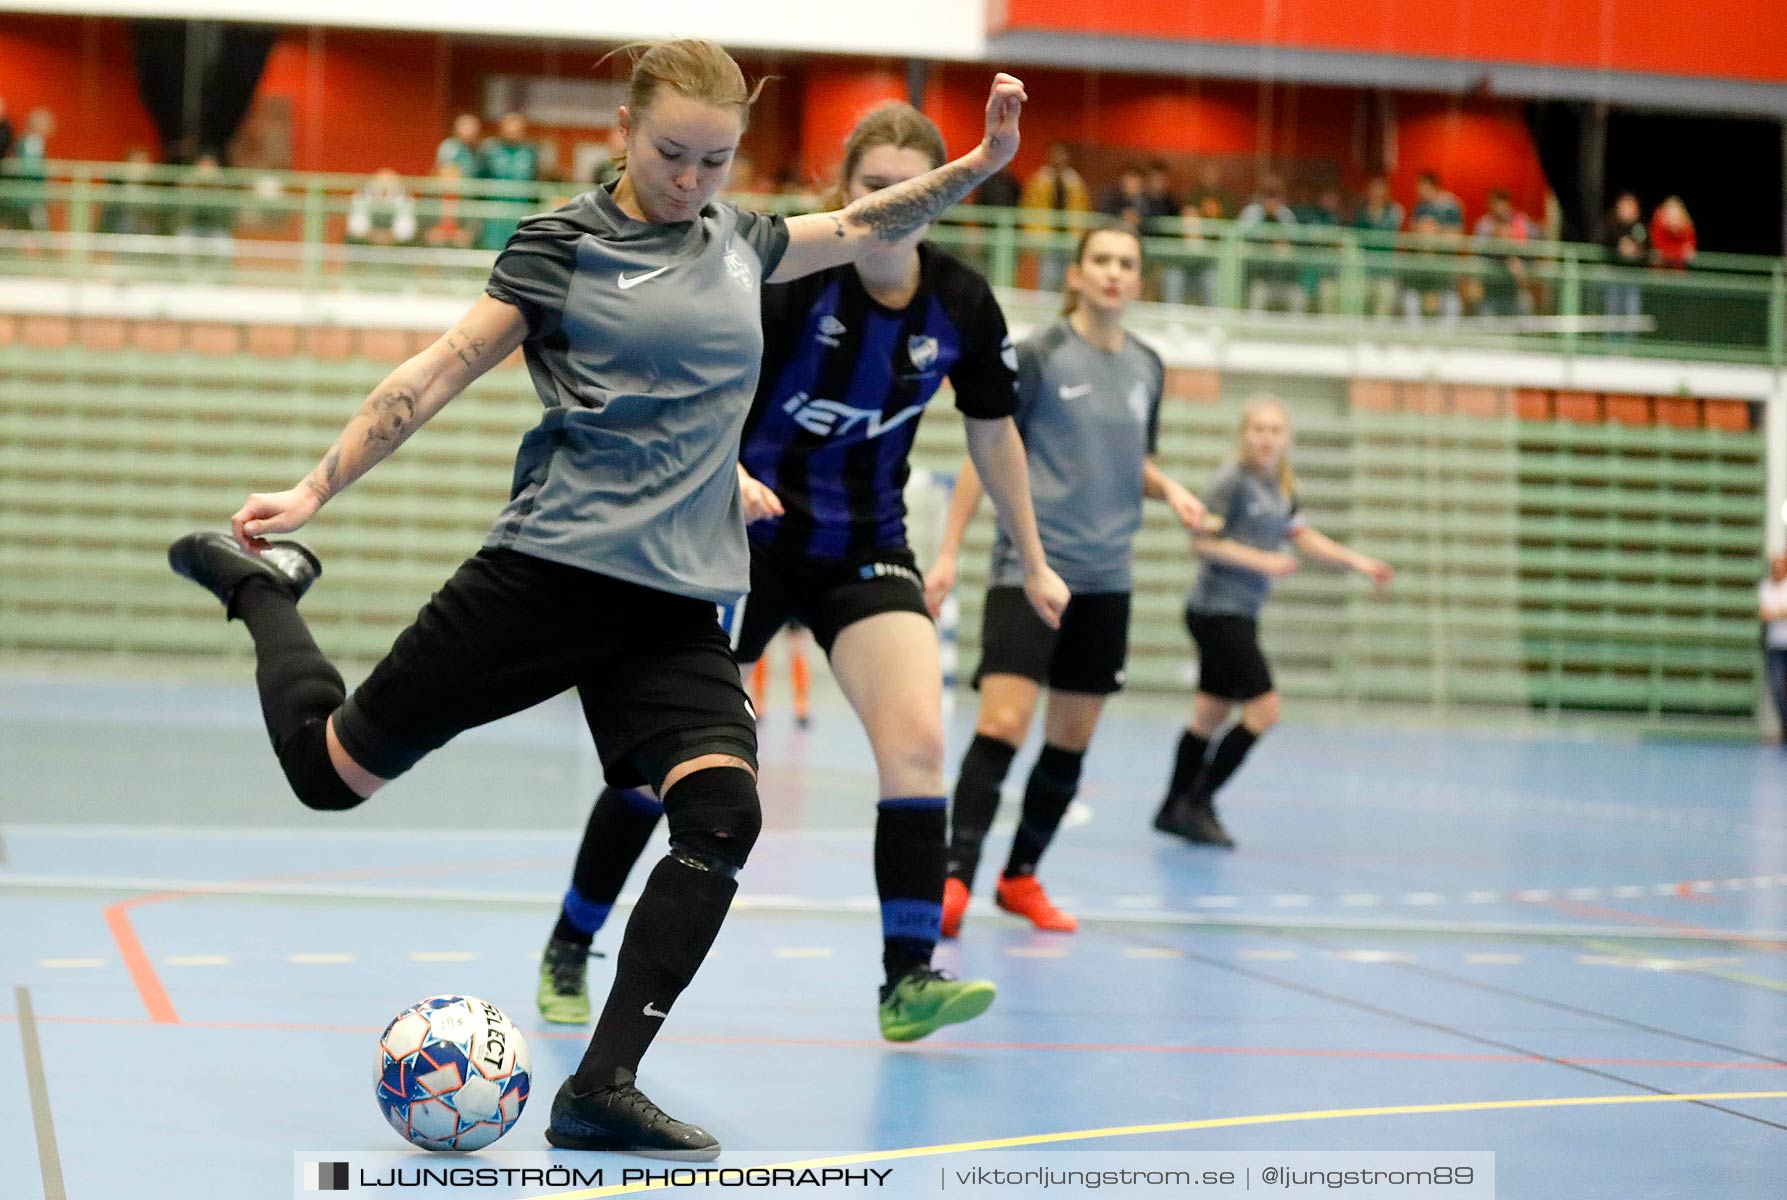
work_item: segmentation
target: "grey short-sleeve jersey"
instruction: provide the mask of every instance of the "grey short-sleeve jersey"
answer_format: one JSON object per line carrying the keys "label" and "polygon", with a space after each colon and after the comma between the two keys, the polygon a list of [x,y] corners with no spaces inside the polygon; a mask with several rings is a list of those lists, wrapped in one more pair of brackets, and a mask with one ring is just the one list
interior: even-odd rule
{"label": "grey short-sleeve jersey", "polygon": [[695,221],[652,225],[626,216],[607,189],[597,189],[553,212],[525,219],[495,264],[486,292],[520,309],[529,327],[523,355],[546,413],[518,449],[510,499],[485,542],[679,595],[730,604],[749,589],[749,558],[736,470],[740,433],[756,388],[762,349],[760,287],[787,247],[784,221],[711,203]]}
{"label": "grey short-sleeve jersey", "polygon": [[[1128,334],[1115,353],[1091,345],[1063,318],[1026,340],[1018,349],[1018,409],[1015,418],[1025,446],[1031,492],[1047,561],[1074,593],[1127,592],[1132,588],[1133,540],[1141,524],[1145,462],[1155,445],[1165,368],[1155,352]],[[992,583],[996,586],[1020,585],[1024,580],[1020,556],[1001,525],[993,547]]]}
{"label": "grey short-sleeve jersey", "polygon": [[[1305,526],[1295,495],[1286,495],[1277,481],[1230,461],[1218,470],[1200,497],[1210,512],[1224,520],[1221,536],[1261,551],[1279,551],[1288,537]],[[1270,576],[1231,564],[1205,559],[1201,563],[1187,606],[1195,612],[1257,617],[1271,590]]]}

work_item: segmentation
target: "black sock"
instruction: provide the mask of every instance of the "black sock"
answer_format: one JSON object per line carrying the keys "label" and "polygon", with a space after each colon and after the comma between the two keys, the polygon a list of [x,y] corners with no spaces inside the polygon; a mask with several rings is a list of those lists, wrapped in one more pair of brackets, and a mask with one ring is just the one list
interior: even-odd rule
{"label": "black sock", "polygon": [[265,577],[251,576],[236,589],[231,608],[247,627],[255,644],[257,683],[265,724],[274,748],[293,790],[307,806],[322,809],[349,809],[364,800],[342,782],[328,757],[324,724],[346,697],[343,678],[318,648],[289,591]]}
{"label": "black sock", "polygon": [[1217,742],[1214,754],[1190,795],[1193,804],[1202,807],[1211,807],[1214,795],[1235,772],[1259,737],[1238,722]]}
{"label": "black sock", "polygon": [[605,788],[593,806],[577,855],[571,887],[566,892],[552,939],[588,946],[605,923],[632,867],[645,849],[663,813],[662,805],[641,790]]}
{"label": "black sock", "polygon": [[950,817],[950,837],[947,860],[947,874],[972,888],[984,840],[999,806],[1001,788],[1017,748],[987,735],[976,734],[962,761]]}
{"label": "black sock", "polygon": [[703,962],[718,933],[737,887],[736,880],[720,871],[698,868],[673,856],[658,861],[630,917],[616,959],[615,977],[590,1043],[574,1076],[574,1088],[583,1092],[612,1084],[617,1068],[637,1072],[639,1063],[672,1007]]}
{"label": "black sock", "polygon": [[943,796],[884,799],[878,803],[874,851],[874,868],[883,921],[885,969],[887,982],[893,983],[915,967],[928,966],[940,934],[945,867],[947,820]]}
{"label": "black sock", "polygon": [[1193,791],[1203,771],[1210,744],[1208,739],[1187,728],[1180,736],[1172,776],[1162,803],[1163,810],[1178,798],[1187,796]]}
{"label": "black sock", "polygon": [[1044,744],[1027,782],[1020,821],[1004,873],[1007,877],[1034,874],[1036,867],[1052,840],[1077,790],[1084,753]]}

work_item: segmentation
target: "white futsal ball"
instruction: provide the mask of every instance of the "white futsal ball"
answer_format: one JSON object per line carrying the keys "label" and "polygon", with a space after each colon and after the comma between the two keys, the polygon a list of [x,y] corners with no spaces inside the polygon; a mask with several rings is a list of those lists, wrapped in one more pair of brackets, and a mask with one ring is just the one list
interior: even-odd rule
{"label": "white futsal ball", "polygon": [[466,1151],[488,1146],[509,1130],[521,1114],[530,1090],[530,1057],[523,1038],[500,1008],[471,996],[432,996],[401,1012],[381,1035],[376,1097],[381,1110],[394,1129],[413,1144],[424,1149]]}

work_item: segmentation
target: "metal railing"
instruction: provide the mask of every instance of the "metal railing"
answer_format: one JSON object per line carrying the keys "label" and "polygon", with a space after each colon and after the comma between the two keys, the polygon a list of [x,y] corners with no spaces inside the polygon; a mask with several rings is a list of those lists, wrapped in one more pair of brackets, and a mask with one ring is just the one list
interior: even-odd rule
{"label": "metal railing", "polygon": [[[1175,218],[1151,221],[1146,231],[1147,299],[1237,314],[1227,318],[1313,336],[1404,338],[1580,354],[1616,354],[1787,366],[1787,278],[1779,258],[1704,253],[1686,272],[1611,264],[1599,245],[1543,241],[1505,242],[1460,235],[1391,234],[1330,226],[1243,225],[1230,221],[1182,222]],[[568,201],[581,185],[417,178],[402,181],[412,200],[416,235],[403,245],[381,235],[355,241],[347,233],[362,175],[223,170],[202,178],[189,168],[58,161],[40,179],[0,175],[0,273],[79,280],[108,279],[463,293],[480,285],[497,247],[520,216]],[[975,263],[997,287],[1056,291],[1081,232],[1103,219],[1091,214],[960,206],[935,225],[932,239]],[[746,206],[792,214],[811,207],[798,196],[736,196]]]}

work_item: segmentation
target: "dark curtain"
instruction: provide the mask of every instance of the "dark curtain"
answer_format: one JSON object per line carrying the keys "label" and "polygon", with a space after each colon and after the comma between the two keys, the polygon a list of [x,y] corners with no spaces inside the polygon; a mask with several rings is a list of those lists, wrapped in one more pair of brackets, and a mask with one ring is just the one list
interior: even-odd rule
{"label": "dark curtain", "polygon": [[228,144],[246,114],[278,32],[276,27],[208,21],[140,20],[130,22],[139,93],[161,136],[163,161],[190,162],[206,153],[223,162]]}
{"label": "dark curtain", "polygon": [[1781,120],[1619,109],[1575,102],[1536,102],[1528,107],[1528,120],[1544,171],[1563,211],[1565,239],[1598,241],[1611,203],[1623,190],[1635,192],[1647,217],[1668,195],[1679,195],[1693,218],[1701,250],[1773,255],[1783,252],[1783,128]]}

